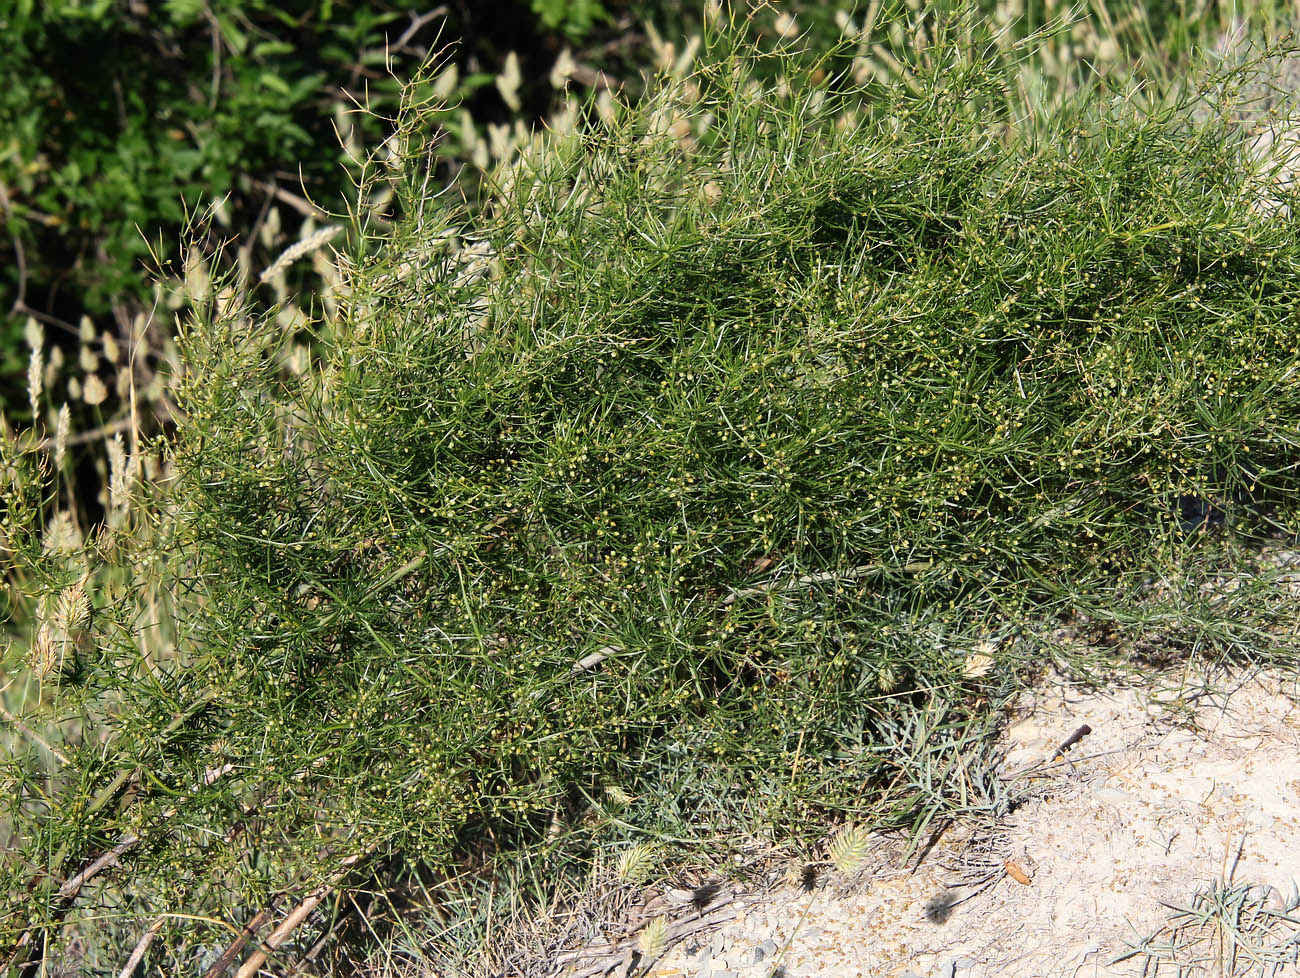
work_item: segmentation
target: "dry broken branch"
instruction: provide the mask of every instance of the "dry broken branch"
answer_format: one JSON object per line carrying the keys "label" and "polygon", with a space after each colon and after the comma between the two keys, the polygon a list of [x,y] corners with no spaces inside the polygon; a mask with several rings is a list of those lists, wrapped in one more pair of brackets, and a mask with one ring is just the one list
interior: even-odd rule
{"label": "dry broken branch", "polygon": [[358,862],[375,850],[373,846],[364,852],[352,854],[341,861],[339,870],[329,882],[320,885],[303,899],[268,936],[260,948],[248,958],[236,973],[235,978],[253,978],[271,954],[287,941],[293,933],[334,890]]}
{"label": "dry broken branch", "polygon": [[[593,978],[617,969],[616,974],[626,976],[639,957],[636,941],[638,934],[632,933],[613,943],[599,944],[557,955],[552,973],[553,978]],[[702,931],[714,929],[735,917],[737,911],[733,905],[736,895],[733,890],[717,894],[710,904],[670,924],[667,929],[664,950],[687,938]]]}

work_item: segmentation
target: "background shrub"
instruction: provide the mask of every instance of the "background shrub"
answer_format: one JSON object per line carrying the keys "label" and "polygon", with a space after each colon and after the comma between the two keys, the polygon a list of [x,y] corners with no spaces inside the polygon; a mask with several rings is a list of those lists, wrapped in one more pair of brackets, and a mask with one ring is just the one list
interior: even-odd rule
{"label": "background shrub", "polygon": [[[36,4],[13,0],[0,7],[0,24],[8,49],[0,91],[0,172],[5,228],[0,304],[6,313],[4,402],[10,415],[22,414],[25,362],[20,337],[28,314],[71,331],[85,314],[102,330],[114,305],[132,314],[149,306],[150,272],[172,258],[188,216],[219,200],[217,233],[255,241],[277,193],[306,194],[326,210],[335,210],[350,186],[348,152],[358,155],[388,134],[381,120],[396,107],[397,93],[436,43],[455,43],[456,80],[442,95],[471,106],[480,136],[489,122],[544,115],[553,90],[545,81],[564,38],[579,42],[612,16],[599,4],[538,4],[536,16],[523,0],[491,13],[469,3],[439,9],[409,0],[339,5],[330,0],[169,2],[155,10],[143,4],[63,1]],[[492,82],[515,50],[529,73],[504,100]],[[285,235],[293,234],[301,215],[285,207]],[[475,143],[470,134],[445,146],[463,153]]]}

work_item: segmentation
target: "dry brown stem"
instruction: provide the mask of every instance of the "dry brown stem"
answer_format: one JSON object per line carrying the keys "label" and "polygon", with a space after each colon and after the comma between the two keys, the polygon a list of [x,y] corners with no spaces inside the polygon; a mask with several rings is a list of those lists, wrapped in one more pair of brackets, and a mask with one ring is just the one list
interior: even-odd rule
{"label": "dry brown stem", "polygon": [[166,917],[159,917],[144,933],[119,974],[119,978],[131,978],[151,943],[165,922]]}
{"label": "dry brown stem", "polygon": [[341,861],[340,869],[330,881],[319,886],[304,898],[267,937],[260,948],[247,958],[234,978],[254,978],[271,953],[278,949],[322,902],[329,896],[355,865],[373,851],[372,847],[365,852],[352,854]]}

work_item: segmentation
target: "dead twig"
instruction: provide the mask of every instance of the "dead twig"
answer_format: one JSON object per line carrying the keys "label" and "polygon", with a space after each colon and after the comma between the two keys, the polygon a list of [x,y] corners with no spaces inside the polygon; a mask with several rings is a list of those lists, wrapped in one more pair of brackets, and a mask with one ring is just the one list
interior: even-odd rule
{"label": "dead twig", "polygon": [[[722,599],[722,605],[728,606],[743,598],[778,592],[787,592],[811,585],[835,582],[851,582],[874,576],[885,572],[890,569],[889,565],[876,564],[853,567],[841,572],[831,571],[805,575],[792,580],[778,581],[767,587],[752,587],[732,591]],[[935,567],[933,560],[910,562],[897,568],[907,574],[917,574]]]}
{"label": "dead twig", "polygon": [[286,204],[305,217],[321,220],[330,217],[327,213],[310,201],[283,188],[277,184],[257,179],[251,179],[252,185],[262,190],[272,197]]}
{"label": "dead twig", "polygon": [[0,181],[0,207],[3,208],[6,226],[13,228],[11,232],[11,242],[15,255],[18,276],[16,296],[11,311],[16,313],[25,307],[25,300],[27,288],[28,269],[24,247],[20,235],[12,221],[11,203],[6,185]]}
{"label": "dead twig", "polygon": [[47,750],[65,766],[70,763],[69,759],[61,752],[19,718],[0,705],[0,715],[17,730]]}
{"label": "dead twig", "polygon": [[377,847],[371,846],[367,851],[350,855],[341,861],[339,870],[329,882],[320,885],[303,899],[268,936],[259,949],[249,956],[237,972],[234,978],[254,978],[269,956],[287,941],[293,933],[307,918],[337,887],[357,863],[367,857]]}
{"label": "dead twig", "polygon": [[165,921],[166,917],[159,917],[145,932],[129,957],[119,974],[118,978],[131,978],[154,938],[161,929]]}
{"label": "dead twig", "polygon": [[571,669],[571,674],[575,675],[590,670],[605,660],[610,655],[622,650],[613,646],[604,646],[598,651],[591,653],[574,663]]}
{"label": "dead twig", "polygon": [[270,919],[281,901],[283,895],[276,895],[269,905],[261,910],[248,921],[233,940],[204,974],[203,978],[217,978],[225,973],[235,961],[245,946]]}
{"label": "dead twig", "polygon": [[[103,440],[111,439],[113,435],[132,428],[132,419],[127,416],[87,431],[66,436],[63,440],[65,445],[78,445]],[[47,437],[43,439],[35,445],[35,449],[48,451],[55,449],[55,439]]]}
{"label": "dead twig", "polygon": [[[594,945],[574,951],[564,952],[556,956],[552,976],[564,974],[564,978],[592,978],[616,968],[622,968],[625,975],[638,953],[636,946],[637,935],[633,933],[613,943]],[[734,918],[737,912],[732,905],[737,897],[733,890],[719,895],[710,906],[668,925],[664,946],[665,950],[677,943],[702,931],[713,929]],[[578,969],[565,972],[566,966]]]}
{"label": "dead twig", "polygon": [[[2,969],[7,972],[31,973],[40,969],[47,947],[50,930],[57,925],[67,916],[84,887],[104,870],[118,864],[123,856],[140,844],[142,837],[134,833],[127,833],[110,849],[87,860],[80,869],[61,884],[50,905],[50,920],[28,927],[13,945]],[[110,803],[126,791],[134,772],[124,770],[92,803],[90,814]],[[234,768],[233,763],[210,769],[205,773],[202,786],[209,786]],[[162,813],[162,820],[170,819],[179,810],[175,806]]]}
{"label": "dead twig", "polygon": [[[289,978],[305,973],[304,969],[312,965],[315,960],[343,926],[347,923],[351,911],[345,907],[337,916],[333,923],[301,958],[286,973]],[[353,899],[353,906],[359,914],[361,912]],[[369,909],[373,909],[374,902],[372,898]]]}

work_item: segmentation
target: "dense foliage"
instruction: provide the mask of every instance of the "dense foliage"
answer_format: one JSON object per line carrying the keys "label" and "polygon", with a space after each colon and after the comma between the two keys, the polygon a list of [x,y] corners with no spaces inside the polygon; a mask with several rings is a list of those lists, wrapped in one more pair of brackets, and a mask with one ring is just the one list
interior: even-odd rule
{"label": "dense foliage", "polygon": [[[1161,581],[1165,639],[1258,655],[1294,653],[1262,588],[1247,582],[1211,601],[1196,576],[1236,546],[1300,531],[1295,432],[1300,424],[1299,253],[1295,191],[1255,164],[1234,115],[1230,74],[1170,94],[1089,86],[1027,114],[1017,87],[1022,47],[990,44],[970,17],[910,24],[890,49],[852,34],[832,53],[755,55],[724,22],[704,39],[696,65],[664,70],[641,100],[593,99],[492,173],[479,207],[439,190],[427,78],[411,86],[389,155],[371,161],[361,196],[382,183],[398,194],[385,220],[363,207],[337,261],[336,309],[327,326],[263,314],[221,273],[192,289],[180,340],[175,437],[155,445],[113,441],[108,521],[82,536],[49,494],[48,446],[4,438],[6,533],[27,586],[43,594],[27,664],[44,684],[2,769],[15,847],[0,866],[0,946],[47,959],[90,932],[89,967],[114,967],[160,912],[170,912],[153,952],[165,972],[200,972],[256,911],[362,869],[382,889],[404,870],[433,886],[515,846],[550,845],[578,863],[627,838],[687,845],[760,830],[797,834],[834,811],[917,828],[937,812],[1005,812],[1007,799],[965,733],[1026,667],[1055,653],[1043,637],[1061,612],[1135,621],[1134,588]],[[67,881],[110,851],[117,862],[70,898]],[[146,638],[163,620],[176,634],[163,655]],[[305,328],[321,357],[298,358]]]}
{"label": "dense foliage", "polygon": [[347,152],[374,145],[387,133],[381,119],[395,108],[400,85],[423,63],[432,45],[456,42],[460,81],[447,95],[452,102],[489,88],[477,103],[478,125],[511,114],[490,86],[495,73],[517,47],[535,64],[521,85],[530,115],[545,111],[551,94],[544,77],[559,50],[556,36],[537,27],[579,40],[610,17],[599,3],[537,3],[534,10],[522,0],[492,14],[472,4],[439,11],[417,0],[343,4],[328,0],[131,3],[7,0],[0,4],[0,30],[7,46],[0,74],[0,200],[6,233],[1,243],[0,308],[4,310],[5,399],[10,413],[20,410],[13,386],[25,367],[18,338],[29,311],[51,323],[76,323],[84,313],[100,321],[115,303],[133,312],[149,296],[149,269],[173,257],[187,218],[214,200],[222,201],[220,233],[255,239],[270,202],[268,187],[306,193],[327,210],[337,208],[351,186]]}

